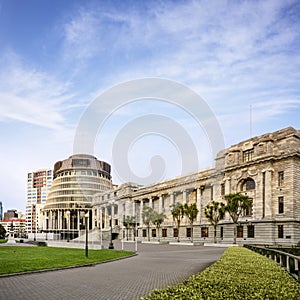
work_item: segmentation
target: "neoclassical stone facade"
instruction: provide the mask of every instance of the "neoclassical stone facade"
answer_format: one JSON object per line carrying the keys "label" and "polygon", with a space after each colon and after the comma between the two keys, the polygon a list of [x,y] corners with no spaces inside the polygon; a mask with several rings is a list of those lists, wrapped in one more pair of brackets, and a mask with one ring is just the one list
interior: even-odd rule
{"label": "neoclassical stone facade", "polygon": [[[154,226],[150,232],[150,240],[156,240],[158,235],[165,241],[175,241],[178,233],[175,228],[169,206],[177,202],[186,203],[196,203],[199,211],[193,230],[195,242],[213,242],[213,228],[205,217],[204,212],[205,206],[213,200],[222,201],[224,194],[239,192],[253,198],[253,207],[242,216],[238,225],[238,243],[289,244],[296,244],[300,239],[300,131],[290,127],[278,131],[249,139],[232,146],[218,153],[214,168],[205,169],[195,173],[167,180],[153,185],[141,186],[131,183],[127,183],[113,189],[96,194],[92,199],[93,223],[94,230],[99,229],[104,237],[108,237],[111,227],[115,237],[120,238],[124,236],[123,221],[126,216],[136,216],[136,226],[137,240],[148,240],[146,227],[142,221],[142,210],[144,206],[149,206],[160,212],[164,212],[167,217],[158,233]],[[219,223],[217,231],[218,242],[225,243],[232,242],[233,236],[233,223],[227,214],[225,219]],[[183,219],[179,234],[181,241],[189,241],[191,230],[187,219]]]}

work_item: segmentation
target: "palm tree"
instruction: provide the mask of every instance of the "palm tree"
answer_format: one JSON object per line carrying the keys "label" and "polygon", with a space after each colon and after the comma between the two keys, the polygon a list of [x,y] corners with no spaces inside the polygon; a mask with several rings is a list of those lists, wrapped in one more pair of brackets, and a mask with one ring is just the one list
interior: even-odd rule
{"label": "palm tree", "polygon": [[224,219],[226,211],[225,204],[219,202],[213,201],[205,207],[205,211],[204,212],[206,217],[213,226],[214,228],[214,243],[217,243],[217,234],[216,236],[217,230],[217,226],[220,220]]}
{"label": "palm tree", "polygon": [[179,241],[179,234],[180,224],[184,215],[184,208],[182,204],[183,203],[176,202],[176,203],[171,205],[171,213],[176,226],[178,232],[177,241],[178,243]]}
{"label": "palm tree", "polygon": [[189,205],[186,202],[184,205],[184,215],[188,218],[191,228],[191,240],[193,243],[193,224],[196,219],[199,212],[198,208],[197,207],[196,203],[193,203]]}
{"label": "palm tree", "polygon": [[163,213],[158,213],[157,211],[153,211],[151,218],[153,220],[151,220],[152,222],[155,226],[157,230],[158,239],[158,243],[160,241],[159,228],[160,228],[162,223],[163,223],[165,218],[166,218],[166,215]]}
{"label": "palm tree", "polygon": [[148,236],[148,241],[150,241],[150,227],[152,220],[153,210],[154,212],[153,208],[146,206],[144,206],[143,209],[142,213],[142,217],[143,223],[147,226]]}
{"label": "palm tree", "polygon": [[237,224],[240,216],[243,212],[243,211],[251,208],[252,206],[252,199],[245,195],[243,195],[239,193],[234,193],[236,194],[230,194],[224,195],[224,199],[227,201],[226,210],[229,214],[234,224],[234,238],[233,243],[236,244],[237,232]]}
{"label": "palm tree", "polygon": [[129,229],[134,227],[135,225],[135,216],[126,216],[126,217],[123,223],[124,223],[124,225],[126,229],[126,239],[128,242],[128,233]]}

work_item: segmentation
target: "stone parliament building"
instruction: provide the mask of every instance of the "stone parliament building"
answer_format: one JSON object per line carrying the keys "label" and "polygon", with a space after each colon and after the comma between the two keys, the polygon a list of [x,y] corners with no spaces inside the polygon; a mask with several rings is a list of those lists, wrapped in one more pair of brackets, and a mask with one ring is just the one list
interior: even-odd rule
{"label": "stone parliament building", "polygon": [[[199,213],[193,227],[193,237],[195,243],[213,242],[213,227],[204,216],[204,209],[212,200],[225,202],[222,197],[226,194],[239,192],[253,199],[253,206],[239,220],[237,231],[237,243],[276,244],[297,244],[300,239],[300,131],[289,127],[281,130],[248,139],[223,150],[218,153],[214,167],[146,186],[142,186],[132,183],[127,183],[117,186],[110,183],[110,166],[106,165],[106,173],[99,167],[96,176],[102,187],[101,192],[90,193],[89,204],[85,208],[90,214],[90,228],[98,237],[109,238],[111,230],[114,238],[121,239],[124,234],[123,220],[128,216],[135,216],[136,220],[135,228],[129,230],[129,239],[134,239],[134,232],[138,241],[157,241],[159,235],[160,241],[169,242],[176,242],[178,234],[182,242],[189,242],[191,238],[191,230],[187,218],[183,219],[179,232],[177,232],[171,213],[171,205],[177,202],[190,204],[196,203]],[[70,201],[70,205],[60,211],[53,203],[54,198],[52,192],[51,205],[46,203],[44,211],[45,231],[52,232],[59,229],[71,232],[76,222],[76,236],[80,236],[80,215],[79,210],[83,208]],[[150,231],[150,238],[142,219],[142,211],[144,206],[149,206],[159,212],[163,212],[167,217],[158,232],[154,225]],[[220,222],[217,228],[217,238],[219,243],[233,243],[233,224],[227,213],[225,219]],[[54,220],[58,215],[74,216],[73,225],[71,220],[60,228],[54,228],[52,224],[63,224],[63,220]]]}

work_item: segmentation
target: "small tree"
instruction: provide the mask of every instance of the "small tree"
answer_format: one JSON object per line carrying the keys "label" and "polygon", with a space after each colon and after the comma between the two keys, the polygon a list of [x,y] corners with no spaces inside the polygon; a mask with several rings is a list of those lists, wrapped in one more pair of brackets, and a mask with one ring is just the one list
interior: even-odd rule
{"label": "small tree", "polygon": [[177,227],[178,233],[177,242],[179,242],[179,234],[180,224],[184,215],[184,208],[182,204],[178,202],[174,203],[176,204],[171,205],[171,212],[173,219],[175,223],[176,229]]}
{"label": "small tree", "polygon": [[189,205],[186,202],[184,205],[184,215],[188,218],[190,226],[191,226],[191,240],[193,243],[193,224],[195,221],[199,212],[198,208],[197,207],[196,203],[193,203]]}
{"label": "small tree", "polygon": [[151,220],[152,222],[155,226],[157,230],[158,241],[160,241],[159,228],[160,228],[162,223],[163,223],[165,218],[166,218],[166,215],[163,213],[158,213],[157,211],[153,211],[151,218],[153,220]]}
{"label": "small tree", "polygon": [[243,211],[251,208],[252,206],[252,199],[247,196],[243,195],[239,193],[234,193],[236,194],[230,194],[224,195],[224,199],[227,201],[226,210],[229,214],[234,224],[234,238],[233,243],[236,244],[237,232],[237,225],[239,218],[243,212]]}
{"label": "small tree", "polygon": [[6,235],[6,231],[2,224],[0,224],[0,239],[5,239]]}
{"label": "small tree", "polygon": [[142,215],[142,219],[144,224],[146,225],[148,234],[148,241],[150,241],[150,228],[152,220],[153,208],[146,206],[143,207]]}
{"label": "small tree", "polygon": [[214,243],[217,243],[217,234],[216,236],[217,230],[217,226],[220,220],[224,219],[226,210],[225,208],[225,204],[219,202],[213,201],[205,207],[205,212],[204,210],[205,215],[209,222],[213,225],[214,229]]}
{"label": "small tree", "polygon": [[128,240],[128,233],[129,229],[134,228],[135,224],[135,216],[126,216],[125,221],[124,219],[124,224],[126,231],[126,240]]}

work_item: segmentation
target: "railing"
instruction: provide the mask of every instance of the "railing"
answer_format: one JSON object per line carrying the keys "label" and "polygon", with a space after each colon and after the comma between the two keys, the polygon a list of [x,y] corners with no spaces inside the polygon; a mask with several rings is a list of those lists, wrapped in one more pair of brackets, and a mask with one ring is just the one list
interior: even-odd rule
{"label": "railing", "polygon": [[300,269],[299,271],[300,263],[300,256],[296,256],[285,252],[273,249],[261,247],[262,246],[245,245],[243,246],[253,251],[270,258],[279,264],[287,270],[294,278],[300,282]]}

